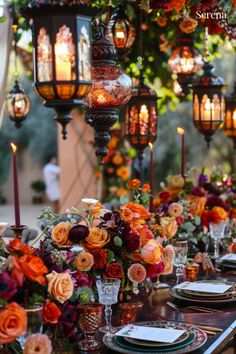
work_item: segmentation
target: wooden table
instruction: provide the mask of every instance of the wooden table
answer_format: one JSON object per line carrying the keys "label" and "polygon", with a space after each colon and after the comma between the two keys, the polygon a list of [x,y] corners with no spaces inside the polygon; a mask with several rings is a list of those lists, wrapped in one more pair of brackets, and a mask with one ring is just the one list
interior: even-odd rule
{"label": "wooden table", "polygon": [[[234,342],[234,353],[236,354],[236,299],[234,304],[218,308],[224,312],[220,313],[207,313],[193,312],[177,311],[173,309],[166,304],[167,298],[164,298],[163,300],[157,303],[151,308],[144,307],[139,313],[137,321],[164,319],[199,325],[205,325],[222,328],[223,332],[212,335],[208,335],[208,338],[205,344],[199,349],[193,352],[195,354],[219,354],[233,338]],[[86,353],[101,354],[115,354],[116,352],[102,345],[100,350]],[[159,298],[158,293],[151,299],[155,300]],[[117,317],[116,312],[113,317]],[[233,280],[231,276],[230,278],[231,282]],[[233,279],[236,280],[236,275]],[[116,321],[113,321],[115,325]],[[102,337],[100,337],[100,338],[102,342]],[[80,351],[75,352],[80,353]]]}

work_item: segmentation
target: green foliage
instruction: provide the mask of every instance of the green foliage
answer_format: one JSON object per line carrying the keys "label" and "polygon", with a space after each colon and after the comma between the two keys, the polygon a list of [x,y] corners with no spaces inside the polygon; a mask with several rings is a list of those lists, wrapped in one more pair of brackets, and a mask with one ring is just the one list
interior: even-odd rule
{"label": "green foliage", "polygon": [[44,192],[45,190],[45,183],[43,181],[39,180],[38,180],[36,181],[35,181],[31,183],[31,187],[34,191],[39,192]]}

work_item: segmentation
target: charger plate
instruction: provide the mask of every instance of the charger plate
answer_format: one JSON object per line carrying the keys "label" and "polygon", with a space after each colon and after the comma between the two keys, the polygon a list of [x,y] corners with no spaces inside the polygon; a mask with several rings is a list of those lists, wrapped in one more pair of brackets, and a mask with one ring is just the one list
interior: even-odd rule
{"label": "charger plate", "polygon": [[223,304],[233,303],[236,302],[236,297],[234,296],[223,298],[214,298],[216,299],[206,297],[198,298],[194,297],[178,292],[176,288],[175,290],[174,287],[171,291],[171,296],[175,299],[185,301],[192,303],[211,305]]}
{"label": "charger plate", "polygon": [[[169,327],[175,328],[178,326],[179,329],[184,329],[190,331],[194,337],[192,342],[190,342],[185,346],[180,348],[176,348],[172,347],[172,349],[164,348],[159,348],[141,347],[137,345],[130,343],[124,340],[124,337],[121,337],[123,341],[122,342],[116,339],[115,332],[105,334],[103,338],[104,344],[109,348],[115,351],[125,354],[147,354],[145,353],[154,354],[160,353],[171,354],[180,354],[189,353],[203,346],[207,339],[206,333],[198,328],[191,326],[183,324],[185,323],[160,320],[155,321],[150,321],[134,323],[137,325],[148,326],[153,326],[157,327],[165,325]],[[123,327],[118,327],[117,331],[121,329]]]}

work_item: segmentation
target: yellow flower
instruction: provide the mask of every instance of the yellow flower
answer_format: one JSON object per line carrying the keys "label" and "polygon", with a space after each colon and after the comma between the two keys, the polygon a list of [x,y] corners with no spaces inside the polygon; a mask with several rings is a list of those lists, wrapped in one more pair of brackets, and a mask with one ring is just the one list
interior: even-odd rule
{"label": "yellow flower", "polygon": [[124,180],[128,179],[130,175],[130,173],[129,169],[125,166],[122,166],[118,168],[116,173],[118,177],[119,177]]}

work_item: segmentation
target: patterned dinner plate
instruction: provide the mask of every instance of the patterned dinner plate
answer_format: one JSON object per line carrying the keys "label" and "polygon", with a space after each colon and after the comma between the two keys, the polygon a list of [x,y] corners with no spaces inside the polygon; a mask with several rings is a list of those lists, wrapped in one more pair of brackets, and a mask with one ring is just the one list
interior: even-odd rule
{"label": "patterned dinner plate", "polygon": [[[172,347],[172,349],[164,348],[159,348],[141,347],[137,345],[130,343],[124,340],[125,344],[122,341],[122,346],[116,339],[115,332],[105,334],[103,338],[104,344],[109,348],[115,351],[125,354],[147,354],[145,353],[154,354],[160,353],[171,354],[180,354],[189,353],[203,346],[207,339],[207,335],[203,331],[198,328],[190,326],[183,324],[185,323],[160,320],[155,321],[151,321],[141,322],[136,323],[137,325],[148,326],[154,326],[156,327],[165,325],[172,328],[176,328],[178,325],[178,328],[186,330],[192,332],[194,337],[192,342],[183,347],[179,348]],[[121,329],[123,327],[118,327],[117,331]]]}
{"label": "patterned dinner plate", "polygon": [[205,297],[199,298],[191,296],[178,292],[177,289],[172,288],[171,293],[172,297],[175,299],[185,301],[192,303],[203,304],[209,305],[210,304],[212,305],[222,303],[220,304],[224,304],[236,302],[236,298],[233,294],[229,297],[217,298],[211,298]]}

